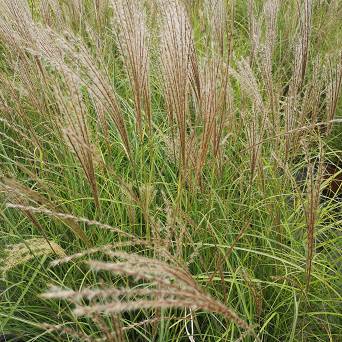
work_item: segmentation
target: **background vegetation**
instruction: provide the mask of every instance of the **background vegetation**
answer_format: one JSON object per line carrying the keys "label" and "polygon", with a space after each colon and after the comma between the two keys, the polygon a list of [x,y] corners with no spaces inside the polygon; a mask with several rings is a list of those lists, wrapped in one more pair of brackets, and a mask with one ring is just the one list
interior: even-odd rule
{"label": "background vegetation", "polygon": [[340,0],[267,0],[263,1],[213,0],[0,0],[0,254],[1,258],[0,307],[0,333],[17,335],[24,341],[336,341],[342,336],[341,216],[341,137],[342,105],[340,95],[342,80],[341,28],[342,4]]}

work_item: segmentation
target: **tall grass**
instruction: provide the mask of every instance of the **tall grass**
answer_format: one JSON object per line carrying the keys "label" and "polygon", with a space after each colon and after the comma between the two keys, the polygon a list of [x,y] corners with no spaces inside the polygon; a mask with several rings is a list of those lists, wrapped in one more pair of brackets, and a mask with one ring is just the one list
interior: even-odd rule
{"label": "tall grass", "polygon": [[0,332],[30,341],[337,341],[342,334],[341,297],[341,122],[342,54],[340,18],[342,7],[338,0],[326,1],[143,0],[84,0],[70,1],[0,0],[0,225],[1,229]]}

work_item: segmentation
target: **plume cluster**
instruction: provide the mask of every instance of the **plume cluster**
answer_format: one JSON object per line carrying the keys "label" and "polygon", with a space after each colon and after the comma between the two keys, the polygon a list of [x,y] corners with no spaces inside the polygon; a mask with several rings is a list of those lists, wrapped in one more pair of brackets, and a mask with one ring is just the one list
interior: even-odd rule
{"label": "plume cluster", "polygon": [[17,244],[7,245],[1,252],[2,256],[0,265],[0,271],[4,276],[9,271],[14,268],[18,266],[26,263],[35,258],[42,256],[47,256],[52,254],[60,258],[66,256],[64,251],[57,243],[41,238],[32,238],[34,239],[29,239]]}
{"label": "plume cluster", "polygon": [[177,134],[179,138],[179,151],[181,163],[185,166],[187,163],[187,141],[188,105],[191,67],[190,58],[193,48],[192,33],[190,23],[185,9],[181,4],[173,0],[171,1],[161,1],[161,12],[163,20],[161,25],[160,34],[161,46],[160,51],[160,55],[164,85],[165,97],[170,125],[172,130],[174,130],[174,119],[177,123]]}
{"label": "plume cluster", "polygon": [[[104,314],[109,315],[142,309],[175,308],[191,308],[194,310],[200,309],[217,313],[225,317],[244,329],[251,330],[251,326],[243,320],[233,311],[221,303],[213,299],[202,291],[191,276],[186,270],[179,267],[173,266],[166,262],[120,251],[106,250],[105,254],[114,260],[111,262],[104,262],[95,260],[85,261],[94,271],[106,271],[123,276],[129,276],[134,278],[138,282],[142,282],[146,285],[142,287],[118,288],[108,287],[110,288],[87,289],[76,291],[54,287],[43,295],[44,298],[53,299],[65,299],[70,301],[75,304],[74,314],[78,316],[91,316],[95,314]],[[90,303],[85,306],[85,302]]]}
{"label": "plume cluster", "polygon": [[146,26],[146,20],[144,15],[143,6],[139,0],[112,0],[112,4],[114,11],[114,21],[113,26],[116,33],[117,40],[129,78],[134,97],[137,131],[141,137],[142,131],[142,121],[145,116],[150,130],[152,125],[151,116],[151,104],[149,78],[149,33]]}

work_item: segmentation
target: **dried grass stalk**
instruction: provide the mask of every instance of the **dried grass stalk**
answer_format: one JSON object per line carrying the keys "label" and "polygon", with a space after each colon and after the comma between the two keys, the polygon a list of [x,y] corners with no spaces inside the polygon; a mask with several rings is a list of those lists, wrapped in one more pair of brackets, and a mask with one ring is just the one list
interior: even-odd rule
{"label": "dried grass stalk", "polygon": [[[294,56],[293,74],[289,84],[289,88],[287,97],[285,101],[285,131],[289,132],[298,127],[300,120],[300,94],[304,82],[308,61],[309,45],[309,41],[311,30],[311,24],[312,2],[311,0],[305,0],[302,7],[300,9],[300,27],[299,34],[296,38]],[[293,146],[294,146],[299,142],[293,134],[286,134],[285,149],[286,159]]]}
{"label": "dried grass stalk", "polygon": [[249,1],[248,11],[249,13],[249,21],[250,27],[249,31],[251,46],[250,64],[252,67],[255,63],[259,67],[263,81],[264,82],[268,97],[270,121],[268,125],[270,132],[274,132],[275,129],[277,133],[279,133],[280,127],[280,120],[278,110],[277,101],[278,97],[275,84],[273,80],[273,65],[272,67],[273,53],[277,36],[277,16],[279,8],[279,0],[267,0],[264,4],[262,13],[258,17],[255,13],[255,5],[254,1]]}
{"label": "dried grass stalk", "polygon": [[223,56],[224,52],[226,31],[227,31],[227,21],[228,15],[226,5],[226,1],[222,0],[204,0],[204,12],[207,18],[207,22],[209,27],[209,32],[210,42],[212,50],[218,54],[218,55]]}
{"label": "dried grass stalk", "polygon": [[329,74],[328,78],[327,99],[327,116],[326,118],[328,123],[327,126],[327,134],[331,133],[333,124],[332,122],[335,116],[337,108],[337,104],[340,97],[342,86],[342,52],[341,52],[339,61],[334,67],[332,61],[329,61]]}
{"label": "dried grass stalk", "polygon": [[141,137],[142,134],[143,122],[143,117],[146,116],[150,131],[152,126],[151,109],[151,100],[149,80],[149,33],[146,25],[146,21],[142,4],[140,0],[112,0],[112,5],[114,9],[114,29],[116,32],[117,41],[122,55],[124,64],[129,76],[131,86],[134,96],[137,130]]}
{"label": "dried grass stalk", "polygon": [[262,170],[262,147],[266,126],[270,127],[270,122],[267,109],[264,103],[261,93],[259,92],[259,88],[257,80],[249,64],[246,60],[243,59],[237,63],[237,70],[230,68],[231,75],[239,82],[244,93],[251,101],[252,105],[251,111],[242,111],[242,118],[246,132],[247,141],[249,146],[248,148],[250,152],[250,158],[251,180],[253,180],[257,169]]}
{"label": "dried grass stalk", "polygon": [[170,124],[173,126],[174,119],[176,120],[180,147],[180,158],[183,168],[187,164],[186,157],[187,124],[188,100],[191,68],[190,57],[193,49],[192,33],[190,23],[185,9],[178,1],[172,0],[170,1],[161,1],[160,8],[162,19],[161,31],[160,33],[161,47],[160,56],[164,81],[164,88],[168,114]]}
{"label": "dried grass stalk", "polygon": [[19,265],[24,264],[33,259],[40,256],[47,256],[53,254],[60,258],[66,256],[64,250],[56,243],[52,241],[47,240],[43,238],[33,238],[20,243],[11,245],[7,245],[1,252],[2,255],[1,262],[0,272],[4,275],[9,271]]}
{"label": "dried grass stalk", "polygon": [[265,27],[265,36],[261,45],[258,59],[258,63],[260,67],[262,74],[263,79],[265,84],[269,102],[270,106],[270,111],[272,116],[271,121],[271,133],[273,128],[277,133],[280,131],[280,121],[278,103],[277,104],[278,96],[276,86],[273,80],[273,54],[275,46],[277,35],[277,16],[279,9],[279,5],[280,5],[278,0],[269,0],[265,2],[263,11],[264,15]]}
{"label": "dried grass stalk", "polygon": [[65,90],[60,88],[55,87],[56,96],[62,117],[59,121],[62,129],[63,135],[69,147],[75,154],[82,167],[88,181],[91,187],[96,207],[100,208],[99,196],[95,172],[96,160],[96,151],[95,147],[90,140],[90,135],[87,122],[87,109],[84,103],[82,93],[81,93],[79,80],[72,75],[64,73],[64,82]]}
{"label": "dried grass stalk", "polygon": [[323,148],[320,143],[320,153],[317,165],[314,165],[309,158],[308,152],[308,148],[304,143],[304,151],[306,155],[307,163],[307,200],[304,206],[307,229],[307,246],[306,269],[306,291],[308,291],[310,286],[311,281],[312,269],[312,263],[314,255],[315,245],[315,227],[319,218],[320,197],[321,191],[321,185],[323,181],[324,169],[324,159]]}
{"label": "dried grass stalk", "polygon": [[256,56],[260,45],[261,26],[260,21],[256,18],[255,11],[255,4],[254,0],[248,0],[248,7],[249,29],[249,34],[251,46],[250,63],[250,65],[253,65]]}
{"label": "dried grass stalk", "polygon": [[[108,315],[144,309],[179,308],[186,307],[194,309],[201,309],[221,314],[225,317],[244,329],[251,330],[251,326],[244,321],[232,310],[209,296],[200,289],[197,284],[191,276],[186,270],[169,264],[160,260],[143,257],[139,255],[116,251],[108,251],[106,254],[115,260],[112,262],[104,262],[92,260],[86,263],[95,271],[107,271],[124,276],[129,276],[134,278],[138,282],[142,282],[150,285],[145,287],[120,288],[86,289],[80,292],[75,292],[71,290],[65,290],[58,288],[53,288],[42,296],[46,298],[70,299],[76,305],[74,313],[79,316],[87,316],[95,314],[104,314]],[[82,304],[84,299],[91,303],[87,305]]]}
{"label": "dried grass stalk", "polygon": [[308,62],[309,52],[309,44],[312,27],[312,0],[305,0],[300,10],[300,33],[296,48],[297,51],[295,55],[295,62],[294,77],[296,85],[299,89],[301,87],[304,81],[305,76]]}
{"label": "dried grass stalk", "polygon": [[216,59],[205,60],[205,65],[201,74],[201,95],[199,108],[203,122],[203,131],[200,140],[200,149],[196,164],[196,175],[198,180],[205,162],[208,158],[210,144],[212,147],[212,151],[214,158],[218,158],[220,145],[222,139],[223,127],[225,122],[227,99],[228,70],[223,63]]}

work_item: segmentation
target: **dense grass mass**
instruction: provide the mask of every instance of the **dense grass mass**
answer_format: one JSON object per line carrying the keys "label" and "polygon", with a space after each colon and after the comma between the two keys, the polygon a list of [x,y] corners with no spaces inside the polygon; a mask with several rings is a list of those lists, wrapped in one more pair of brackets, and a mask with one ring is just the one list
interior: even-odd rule
{"label": "dense grass mass", "polygon": [[342,85],[342,2],[338,0],[72,0],[0,0],[0,333],[24,341],[339,341],[342,335],[342,277],[341,273],[342,115],[341,89]]}

